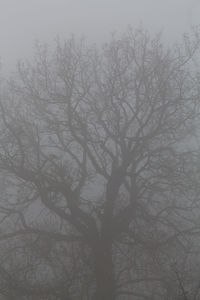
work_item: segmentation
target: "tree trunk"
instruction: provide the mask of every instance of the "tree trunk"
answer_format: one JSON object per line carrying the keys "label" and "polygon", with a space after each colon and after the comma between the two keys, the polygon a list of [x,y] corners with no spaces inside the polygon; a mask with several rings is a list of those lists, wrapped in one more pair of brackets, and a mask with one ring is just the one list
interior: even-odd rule
{"label": "tree trunk", "polygon": [[114,300],[115,298],[115,282],[113,265],[112,258],[112,245],[111,241],[107,242],[100,240],[96,245],[94,249],[95,270],[96,282],[96,291],[95,295],[94,300]]}

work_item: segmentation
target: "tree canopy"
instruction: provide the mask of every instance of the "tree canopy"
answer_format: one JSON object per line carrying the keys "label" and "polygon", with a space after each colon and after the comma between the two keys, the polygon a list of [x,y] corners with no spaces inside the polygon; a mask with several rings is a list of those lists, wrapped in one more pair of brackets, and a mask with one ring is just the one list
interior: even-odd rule
{"label": "tree canopy", "polygon": [[0,210],[2,258],[0,264],[0,292],[7,299],[93,299],[97,300],[134,299],[181,299],[196,300],[199,296],[199,219],[199,153],[198,140],[199,94],[200,86],[198,65],[199,37],[198,31],[183,37],[182,42],[169,48],[163,45],[160,35],[153,36],[140,28],[135,30],[130,29],[120,37],[114,37],[100,49],[72,37],[64,42],[57,41],[54,51],[43,45],[38,45],[33,63],[19,63],[17,73],[2,86],[0,106],[0,172],[2,187]]}

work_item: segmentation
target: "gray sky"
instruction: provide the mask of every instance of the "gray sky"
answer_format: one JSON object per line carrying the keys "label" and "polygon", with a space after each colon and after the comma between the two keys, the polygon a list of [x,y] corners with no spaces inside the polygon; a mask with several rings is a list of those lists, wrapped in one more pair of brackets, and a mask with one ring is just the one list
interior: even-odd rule
{"label": "gray sky", "polygon": [[200,0],[0,0],[0,55],[4,68],[8,70],[13,69],[17,59],[22,59],[30,56],[33,52],[34,43],[36,39],[46,42],[52,42],[56,35],[63,37],[68,37],[72,32],[79,36],[86,36],[90,42],[97,42],[106,40],[113,31],[119,32],[125,30],[129,24],[136,25],[142,22],[144,26],[153,31],[163,30],[165,37],[172,39],[176,38],[183,32],[189,30],[190,26],[196,24],[200,23]]}

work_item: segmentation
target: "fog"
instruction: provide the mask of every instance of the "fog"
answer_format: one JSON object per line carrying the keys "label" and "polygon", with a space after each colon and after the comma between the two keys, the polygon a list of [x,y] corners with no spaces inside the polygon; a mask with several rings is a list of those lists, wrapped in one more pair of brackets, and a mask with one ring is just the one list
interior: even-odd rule
{"label": "fog", "polygon": [[56,35],[67,38],[72,33],[78,36],[85,36],[88,40],[98,43],[104,41],[109,38],[110,34],[115,31],[120,32],[124,31],[128,25],[137,25],[141,23],[151,31],[158,31],[162,30],[166,39],[176,39],[182,32],[187,31],[193,24],[198,24],[200,11],[200,4],[198,0],[126,0],[122,1],[118,0],[102,0],[100,1],[94,0],[13,0],[0,0],[0,56],[5,70],[12,70],[17,60],[28,57],[32,54],[35,40],[38,39],[44,42],[52,42]]}
{"label": "fog", "polygon": [[200,140],[199,135],[200,93],[200,28],[199,24],[200,4],[197,0],[85,0],[0,0],[0,54],[2,65],[0,87],[0,300],[200,300]]}

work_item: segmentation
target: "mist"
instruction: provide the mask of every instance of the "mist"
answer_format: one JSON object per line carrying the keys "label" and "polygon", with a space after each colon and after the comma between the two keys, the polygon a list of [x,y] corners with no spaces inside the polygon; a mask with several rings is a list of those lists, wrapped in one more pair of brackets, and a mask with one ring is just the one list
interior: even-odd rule
{"label": "mist", "polygon": [[200,145],[199,126],[200,104],[200,30],[199,22],[200,4],[198,0],[104,0],[100,1],[90,0],[0,0],[0,55],[1,59],[0,104],[0,300],[200,300]]}
{"label": "mist", "polygon": [[91,0],[87,0],[83,1],[77,0],[72,1],[68,0],[28,0],[0,0],[0,40],[1,42],[0,55],[3,66],[6,71],[14,69],[17,60],[31,57],[36,40],[49,43],[53,42],[56,36],[63,38],[67,38],[71,34],[81,37],[85,37],[90,41],[94,43],[100,43],[109,39],[110,35],[114,32],[120,33],[124,31],[129,25],[136,26],[141,23],[146,28],[152,32],[162,31],[167,40],[174,40],[180,37],[180,34],[189,30],[191,26],[197,25],[199,21],[200,7],[198,0],[128,0],[124,1],[114,0],[103,1]]}

